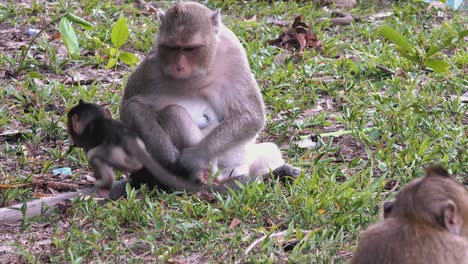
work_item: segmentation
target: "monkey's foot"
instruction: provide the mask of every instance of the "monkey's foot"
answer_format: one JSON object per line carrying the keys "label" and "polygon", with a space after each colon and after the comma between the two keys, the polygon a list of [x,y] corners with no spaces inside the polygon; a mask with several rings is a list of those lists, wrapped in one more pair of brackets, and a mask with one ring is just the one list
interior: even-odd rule
{"label": "monkey's foot", "polygon": [[97,188],[96,191],[95,198],[101,199],[105,199],[109,198],[110,194],[110,189],[101,188]]}
{"label": "monkey's foot", "polygon": [[281,180],[283,180],[287,178],[287,177],[296,178],[301,174],[301,170],[298,168],[291,165],[292,164],[285,163],[271,172],[264,175],[264,179],[270,179],[271,177],[272,176]]}
{"label": "monkey's foot", "polygon": [[199,172],[198,172],[195,178],[197,182],[204,185],[208,184],[210,179],[209,180],[210,174],[208,170],[203,170]]}
{"label": "monkey's foot", "polygon": [[116,200],[122,197],[126,197],[126,184],[131,182],[130,181],[129,179],[123,179],[113,183],[112,187],[109,191],[109,193],[108,198],[112,200]]}

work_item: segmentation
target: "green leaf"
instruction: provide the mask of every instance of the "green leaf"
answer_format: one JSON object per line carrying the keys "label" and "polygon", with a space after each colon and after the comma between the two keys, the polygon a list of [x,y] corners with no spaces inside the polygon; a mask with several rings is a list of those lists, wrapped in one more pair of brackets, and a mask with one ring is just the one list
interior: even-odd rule
{"label": "green leaf", "polygon": [[110,58],[107,65],[106,64],[105,69],[109,69],[115,66],[117,62],[117,59],[115,58]]}
{"label": "green leaf", "polygon": [[463,30],[465,31],[461,31],[458,36],[459,36],[459,39],[463,39],[464,37],[468,36],[468,30]]}
{"label": "green leaf", "polygon": [[84,28],[84,29],[89,30],[95,27],[94,26],[92,23],[91,23],[79,17],[69,13],[65,15],[66,18],[72,22],[77,24]]}
{"label": "green leaf", "polygon": [[440,46],[431,46],[428,51],[427,50],[425,57],[426,55],[426,59],[427,58],[438,52],[442,49],[443,49],[442,45]]}
{"label": "green leaf", "polygon": [[126,41],[129,35],[128,26],[124,17],[120,17],[119,19],[113,27],[111,33],[111,40],[113,44],[116,48],[120,48]]}
{"label": "green leaf", "polygon": [[427,138],[421,143],[420,148],[418,152],[419,155],[423,156],[426,151],[426,148],[430,145],[428,144],[432,141],[430,141],[430,138]]}
{"label": "green leaf", "polygon": [[380,134],[378,129],[374,128],[370,131],[369,137],[374,140],[377,140],[379,138]]}
{"label": "green leaf", "polygon": [[59,27],[59,31],[61,32],[61,36],[63,40],[69,54],[79,54],[79,44],[74,30],[69,20],[65,17],[64,17],[60,20]]}
{"label": "green leaf", "polygon": [[430,68],[436,72],[437,73],[441,73],[448,72],[449,70],[450,65],[447,63],[441,60],[429,58],[428,57],[425,61],[424,65]]}
{"label": "green leaf", "polygon": [[452,36],[442,42],[442,44],[438,46],[432,46],[426,53],[426,58],[427,58],[438,52],[443,49],[451,45],[451,44],[456,42],[459,38],[459,36]]}
{"label": "green leaf", "polygon": [[418,63],[420,62],[420,57],[416,54],[413,55],[409,54],[404,50],[398,47],[396,47],[397,52],[401,54],[404,57],[409,60],[413,62]]}
{"label": "green leaf", "polygon": [[110,47],[109,49],[109,53],[111,56],[115,56],[115,55],[118,51],[118,49]]}
{"label": "green leaf", "polygon": [[412,46],[401,33],[388,26],[384,25],[378,30],[378,34],[381,35],[387,39],[400,47],[407,52],[413,55],[415,52]]}
{"label": "green leaf", "polygon": [[32,71],[28,73],[28,76],[33,79],[46,79],[45,76],[35,71]]}
{"label": "green leaf", "polygon": [[447,47],[468,35],[468,30],[463,30],[465,31],[461,31],[458,35],[449,37],[444,41],[443,41],[441,45],[437,46],[433,46],[428,50],[426,54],[426,58],[427,58],[438,52],[443,49]]}
{"label": "green leaf", "polygon": [[121,52],[119,56],[119,59],[124,63],[131,66],[136,65],[139,61],[138,57],[134,54],[129,52]]}

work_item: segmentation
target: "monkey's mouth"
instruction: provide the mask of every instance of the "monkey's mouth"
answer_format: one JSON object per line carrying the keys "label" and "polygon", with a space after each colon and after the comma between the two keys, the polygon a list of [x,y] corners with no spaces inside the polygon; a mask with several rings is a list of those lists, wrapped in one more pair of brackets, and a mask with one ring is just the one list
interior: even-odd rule
{"label": "monkey's mouth", "polygon": [[201,69],[193,69],[192,71],[184,70],[178,71],[180,70],[175,69],[174,70],[170,70],[166,72],[166,74],[176,80],[186,80],[199,78],[204,76],[206,72],[207,71],[205,71]]}

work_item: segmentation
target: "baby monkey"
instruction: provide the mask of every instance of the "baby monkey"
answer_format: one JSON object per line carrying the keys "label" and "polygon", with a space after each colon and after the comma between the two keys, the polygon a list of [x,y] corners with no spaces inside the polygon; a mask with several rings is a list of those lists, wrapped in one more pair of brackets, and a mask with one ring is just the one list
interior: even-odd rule
{"label": "baby monkey", "polygon": [[175,189],[196,192],[204,190],[212,190],[222,192],[227,192],[227,186],[223,185],[210,187],[208,186],[197,185],[181,179],[170,173],[165,169],[149,155],[143,142],[136,133],[126,127],[119,121],[113,119],[108,109],[96,104],[88,103],[80,100],[78,105],[72,108],[68,113],[68,130],[74,143],[74,146],[83,148],[86,153],[89,164],[94,173],[96,180],[97,196],[104,198],[108,198],[115,178],[114,172],[114,168],[127,172],[134,172],[141,171],[147,174],[160,184]]}

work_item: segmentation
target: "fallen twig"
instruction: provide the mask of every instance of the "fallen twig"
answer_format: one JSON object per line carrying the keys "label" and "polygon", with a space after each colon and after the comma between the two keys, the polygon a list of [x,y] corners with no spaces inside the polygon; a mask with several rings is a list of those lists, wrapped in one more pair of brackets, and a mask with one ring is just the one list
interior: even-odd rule
{"label": "fallen twig", "polygon": [[42,215],[46,215],[52,211],[58,204],[64,201],[75,198],[82,194],[84,195],[91,194],[94,190],[94,188],[86,188],[88,189],[81,190],[77,192],[70,192],[64,193],[51,197],[36,200],[29,202],[25,205],[24,214],[21,209],[25,204],[20,204],[5,208],[0,208],[0,225],[12,223],[17,222],[23,220],[24,217],[28,218],[37,216]]}
{"label": "fallen twig", "polygon": [[76,191],[79,189],[79,185],[74,183],[70,183],[62,182],[51,181],[43,180],[33,179],[31,183],[35,186],[41,186],[45,185],[56,190],[71,191]]}
{"label": "fallen twig", "polygon": [[[26,204],[20,204],[9,207],[4,208],[0,208],[0,225],[8,224],[17,222],[23,220],[24,217],[29,218],[41,215],[46,215],[52,211],[59,204],[63,202],[80,196],[81,195],[89,195],[95,193],[95,187],[87,188],[78,191],[62,193],[55,196],[41,199],[37,199]],[[114,183],[114,184],[110,192],[110,199],[117,199],[125,195],[126,190],[125,190],[128,179],[123,179]],[[22,209],[23,206],[25,206],[23,210]]]}
{"label": "fallen twig", "polygon": [[395,74],[395,71],[392,70],[382,65],[378,64],[377,66],[376,64],[376,68],[377,68],[384,72],[392,75]]}
{"label": "fallen twig", "polygon": [[354,21],[358,21],[361,19],[357,17],[353,17],[351,14],[339,11],[334,11],[332,14],[333,17],[330,21],[332,25],[337,25],[344,26],[349,25]]}

